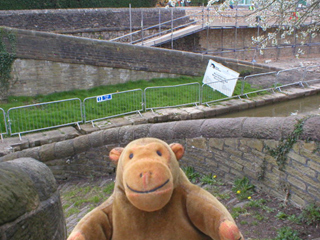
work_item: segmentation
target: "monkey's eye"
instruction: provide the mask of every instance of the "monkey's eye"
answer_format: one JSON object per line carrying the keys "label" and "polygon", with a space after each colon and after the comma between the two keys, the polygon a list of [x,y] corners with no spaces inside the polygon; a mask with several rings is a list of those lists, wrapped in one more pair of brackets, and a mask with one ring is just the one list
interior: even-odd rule
{"label": "monkey's eye", "polygon": [[157,152],[158,156],[162,156],[162,154],[158,149]]}
{"label": "monkey's eye", "polygon": [[129,156],[129,159],[132,159],[134,155],[133,154],[132,152]]}

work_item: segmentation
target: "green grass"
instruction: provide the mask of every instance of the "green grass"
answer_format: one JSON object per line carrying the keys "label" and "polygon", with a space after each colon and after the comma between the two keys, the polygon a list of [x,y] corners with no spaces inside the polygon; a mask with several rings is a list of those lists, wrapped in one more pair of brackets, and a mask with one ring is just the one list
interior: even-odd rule
{"label": "green grass", "polygon": [[103,187],[94,186],[93,188],[92,186],[78,187],[75,188],[71,191],[67,191],[62,194],[62,199],[64,203],[63,206],[64,212],[66,217],[80,212],[84,205],[87,205],[89,209],[93,209],[94,208],[103,202],[112,194],[114,187],[114,182],[112,182],[107,185]]}
{"label": "green grass", "polygon": [[253,194],[254,186],[255,185],[252,185],[247,177],[243,177],[242,179],[236,179],[233,186],[232,191],[237,194],[237,198],[241,200],[247,199],[249,197]]}
{"label": "green grass", "polygon": [[[39,95],[34,97],[18,96],[9,96],[6,103],[0,101],[0,107],[7,113],[9,108],[38,104],[34,106],[26,108],[17,108],[9,112],[12,133],[26,132],[34,130],[78,122],[82,121],[80,102],[87,98],[108,94],[112,94],[112,100],[97,103],[95,98],[89,99],[85,101],[85,120],[87,121],[109,117],[143,110],[143,93],[144,89],[152,87],[146,90],[146,97],[147,99],[146,108],[162,108],[171,106],[192,105],[200,101],[200,93],[199,88],[202,84],[202,77],[181,77],[177,78],[163,78],[153,79],[149,81],[143,80],[126,82],[121,84],[102,86],[97,87],[87,90],[76,90],[72,91],[55,93],[47,95]],[[226,98],[226,96],[217,91],[213,91],[210,87],[204,85],[202,93],[202,102],[208,102]],[[242,87],[242,82],[238,81],[233,95],[240,95]],[[244,83],[244,92],[251,92],[257,90],[251,87],[250,84]],[[0,131],[5,133],[5,126],[3,121],[2,112],[0,112]],[[51,101],[62,101],[44,105],[39,103],[53,102]],[[63,101],[60,100],[72,99],[74,98],[81,100]],[[169,87],[175,85],[181,85],[178,87]],[[142,89],[138,91],[130,91],[129,90]],[[166,88],[154,88],[167,86]],[[123,93],[124,90],[129,92]]]}

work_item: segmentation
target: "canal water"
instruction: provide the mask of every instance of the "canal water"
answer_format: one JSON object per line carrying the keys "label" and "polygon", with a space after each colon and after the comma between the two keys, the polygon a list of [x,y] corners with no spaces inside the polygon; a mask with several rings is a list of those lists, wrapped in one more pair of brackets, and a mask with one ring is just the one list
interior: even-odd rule
{"label": "canal water", "polygon": [[295,115],[309,115],[311,114],[316,115],[320,115],[320,94],[315,95],[282,102],[274,104],[256,108],[246,110],[227,114],[219,116],[217,118],[223,118],[246,117],[285,117]]}

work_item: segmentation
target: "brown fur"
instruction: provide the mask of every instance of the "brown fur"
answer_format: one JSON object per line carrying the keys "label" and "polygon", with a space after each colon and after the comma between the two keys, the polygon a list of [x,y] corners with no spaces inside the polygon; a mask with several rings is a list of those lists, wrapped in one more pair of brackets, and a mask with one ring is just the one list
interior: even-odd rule
{"label": "brown fur", "polygon": [[178,162],[184,154],[184,149],[181,144],[176,143],[169,145],[159,139],[149,138],[144,138],[133,141],[124,148],[116,148],[111,151],[109,157],[118,164],[114,192],[108,200],[85,216],[78,224],[67,240],[147,240],[178,240],[203,240],[207,239],[224,240],[244,240],[233,219],[225,207],[214,197],[206,191],[190,182],[180,168]]}

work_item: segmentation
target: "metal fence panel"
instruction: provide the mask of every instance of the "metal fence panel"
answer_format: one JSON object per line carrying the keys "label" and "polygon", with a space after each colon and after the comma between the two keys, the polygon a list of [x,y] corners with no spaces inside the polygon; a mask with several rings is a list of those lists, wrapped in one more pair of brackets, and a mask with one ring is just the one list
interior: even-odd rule
{"label": "metal fence panel", "polygon": [[3,136],[4,134],[8,134],[8,132],[6,120],[6,116],[5,112],[1,107],[0,109],[0,134],[1,140],[3,140]]}
{"label": "metal fence panel", "polygon": [[315,65],[317,66],[310,66],[306,68],[304,79],[304,82],[308,84],[311,83],[316,82],[320,82],[320,65]]}
{"label": "metal fence panel", "polygon": [[49,102],[29,105],[17,107],[10,108],[8,111],[8,115],[9,129],[11,135],[15,135],[23,133],[32,132],[63,126],[82,123],[83,122],[82,115],[82,104],[79,98],[78,98]]}
{"label": "metal fence panel", "polygon": [[136,89],[132,90],[108,94],[101,96],[87,97],[89,98],[84,99],[84,120],[86,123],[118,116],[133,113],[140,113],[140,111],[143,111],[143,91],[140,89]]}
{"label": "metal fence panel", "polygon": [[145,110],[174,107],[190,105],[195,105],[200,104],[200,83],[188,83],[186,84],[176,85],[170,86],[148,87],[144,90],[145,104]]}
{"label": "metal fence panel", "polygon": [[[264,73],[249,75],[244,77],[244,80],[242,84],[241,91],[241,95],[244,94],[249,93],[249,91],[245,89],[247,84],[251,85],[251,88],[264,89],[270,88],[275,86],[277,83],[277,72],[266,72],[268,73]],[[249,90],[252,91],[252,89]]]}
{"label": "metal fence panel", "polygon": [[305,67],[298,67],[300,68],[296,68],[281,70],[277,72],[277,86],[290,86],[295,85],[303,81],[305,73]]}

